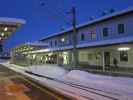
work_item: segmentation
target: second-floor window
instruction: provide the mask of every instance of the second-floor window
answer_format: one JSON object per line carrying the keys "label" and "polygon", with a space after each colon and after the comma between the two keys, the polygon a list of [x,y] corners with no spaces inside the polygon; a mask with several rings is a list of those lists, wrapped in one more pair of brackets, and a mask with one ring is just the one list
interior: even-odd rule
{"label": "second-floor window", "polygon": [[57,40],[55,40],[55,46],[57,46]]}
{"label": "second-floor window", "polygon": [[123,34],[125,31],[124,24],[118,24],[118,32],[119,34]]}
{"label": "second-floor window", "polygon": [[52,39],[50,42],[50,47],[52,47],[53,46]]}
{"label": "second-floor window", "polygon": [[82,32],[80,39],[82,41],[86,40],[85,39],[85,37],[83,33]]}
{"label": "second-floor window", "polygon": [[109,32],[108,33],[108,28],[106,27],[107,28],[103,28],[103,36],[106,37],[107,37]]}
{"label": "second-floor window", "polygon": [[96,32],[91,32],[91,40],[97,39],[96,38]]}

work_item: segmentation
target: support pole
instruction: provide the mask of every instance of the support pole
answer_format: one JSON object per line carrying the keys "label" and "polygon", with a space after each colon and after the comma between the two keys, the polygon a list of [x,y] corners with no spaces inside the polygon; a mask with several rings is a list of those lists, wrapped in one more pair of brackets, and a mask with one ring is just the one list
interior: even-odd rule
{"label": "support pole", "polygon": [[104,51],[102,53],[103,58],[102,56],[103,64],[102,70],[105,71],[105,62]]}
{"label": "support pole", "polygon": [[72,7],[72,17],[74,18],[72,18],[73,32],[73,58],[74,56],[73,63],[73,67],[77,67],[78,63],[78,54],[76,46],[77,44],[77,35],[76,22],[76,12],[75,7]]}

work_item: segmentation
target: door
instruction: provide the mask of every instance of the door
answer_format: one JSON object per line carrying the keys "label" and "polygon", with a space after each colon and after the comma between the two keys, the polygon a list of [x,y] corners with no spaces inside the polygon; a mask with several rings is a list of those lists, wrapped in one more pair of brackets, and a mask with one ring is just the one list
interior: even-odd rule
{"label": "door", "polygon": [[105,61],[105,66],[110,66],[110,52],[104,52],[104,61],[105,59],[104,63]]}

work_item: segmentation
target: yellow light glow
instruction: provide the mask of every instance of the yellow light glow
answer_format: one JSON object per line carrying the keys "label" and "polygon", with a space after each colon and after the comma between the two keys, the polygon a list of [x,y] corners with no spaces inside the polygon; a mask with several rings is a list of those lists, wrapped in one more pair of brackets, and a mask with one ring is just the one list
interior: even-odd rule
{"label": "yellow light glow", "polygon": [[1,33],[2,38],[5,34],[3,33]]}
{"label": "yellow light glow", "polygon": [[122,47],[117,49],[119,50],[117,51],[127,51],[131,49],[128,47]]}
{"label": "yellow light glow", "polygon": [[7,31],[9,29],[6,27],[5,26],[4,31]]}

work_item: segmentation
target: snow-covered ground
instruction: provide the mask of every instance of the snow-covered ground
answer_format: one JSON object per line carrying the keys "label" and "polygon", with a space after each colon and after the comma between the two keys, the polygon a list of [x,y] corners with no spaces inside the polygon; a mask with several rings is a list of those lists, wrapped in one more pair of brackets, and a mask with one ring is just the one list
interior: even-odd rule
{"label": "snow-covered ground", "polygon": [[35,66],[30,66],[27,70],[27,71],[31,71],[33,73],[46,76],[52,78],[59,78],[66,75],[68,72],[68,71],[55,65],[53,66],[48,65],[46,66],[43,65],[39,66],[41,65],[37,65]]}
{"label": "snow-covered ground", "polygon": [[[103,96],[96,95],[95,93],[89,92],[88,91],[97,91],[99,94],[99,92],[103,94],[103,93],[108,95],[115,96],[115,97],[118,96],[119,100],[133,100],[133,80],[132,78],[120,77],[116,77],[100,75],[93,74],[83,71],[77,70],[73,70],[69,72],[66,70],[57,66],[53,65],[41,65],[25,67],[22,67],[7,63],[2,63],[5,64],[3,65],[10,66],[10,68],[33,78],[37,80],[42,84],[44,84],[57,90],[68,95],[72,96],[78,99],[78,100],[87,99],[90,97],[97,100],[110,100],[108,97],[108,99]],[[74,84],[76,84],[79,86],[83,86],[84,89],[80,89],[66,84],[63,84],[57,81],[51,80],[45,78],[27,74],[23,71],[29,71],[33,73],[45,76],[56,79],[60,81],[67,82]],[[93,90],[89,89],[92,88],[93,88]]]}

